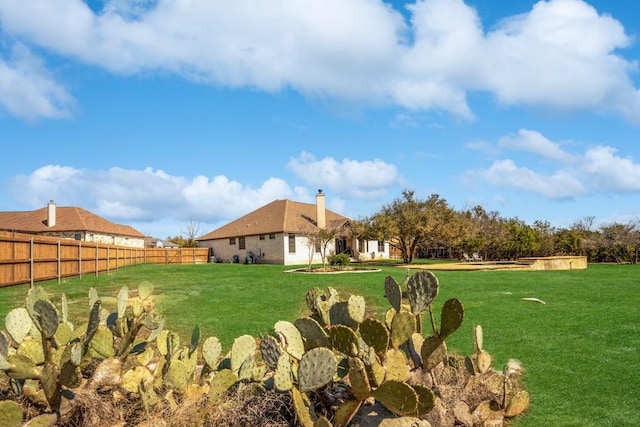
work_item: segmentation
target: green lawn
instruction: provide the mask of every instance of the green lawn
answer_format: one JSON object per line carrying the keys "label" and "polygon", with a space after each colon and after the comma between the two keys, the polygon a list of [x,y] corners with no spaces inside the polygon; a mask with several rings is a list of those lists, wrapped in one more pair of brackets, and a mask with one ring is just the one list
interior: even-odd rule
{"label": "green lawn", "polygon": [[[532,397],[532,408],[514,425],[518,427],[561,426],[640,426],[640,309],[640,266],[590,265],[587,270],[545,272],[493,271],[437,272],[441,287],[436,309],[448,298],[457,297],[464,303],[465,320],[462,328],[448,340],[449,348],[469,355],[473,348],[472,329],[477,324],[483,325],[485,347],[495,358],[497,368],[512,358],[520,360],[527,371],[526,382]],[[139,266],[126,268],[107,276],[86,276],[81,279],[70,279],[59,285],[54,282],[41,284],[51,293],[55,303],[63,291],[71,302],[71,313],[86,317],[88,306],[86,297],[89,287],[96,287],[101,295],[115,296],[122,284],[134,289],[141,280],[151,280],[159,294],[158,305],[167,318],[167,325],[187,339],[193,325],[198,324],[204,336],[217,335],[228,349],[234,337],[244,334],[259,335],[268,331],[277,320],[293,320],[305,311],[304,296],[308,288],[332,286],[344,293],[357,293],[365,297],[373,315],[380,315],[388,306],[384,297],[383,283],[386,275],[393,275],[399,282],[407,275],[404,269],[388,266],[378,273],[331,275],[285,274],[281,266],[257,265],[208,264],[184,266]],[[4,316],[10,309],[23,304],[26,285],[0,289],[0,316]],[[526,297],[541,298],[546,304],[521,300]]]}

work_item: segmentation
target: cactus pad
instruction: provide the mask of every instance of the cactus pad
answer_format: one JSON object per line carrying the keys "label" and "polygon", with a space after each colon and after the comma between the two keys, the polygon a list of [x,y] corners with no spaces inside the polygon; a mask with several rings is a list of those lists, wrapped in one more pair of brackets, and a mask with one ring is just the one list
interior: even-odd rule
{"label": "cactus pad", "polygon": [[505,410],[505,417],[511,418],[517,416],[521,414],[528,409],[530,400],[529,394],[526,390],[521,390],[512,397],[509,402]]}
{"label": "cactus pad", "polygon": [[297,423],[302,427],[314,427],[315,423],[317,420],[317,416],[307,395],[301,392],[301,391],[294,387],[291,391],[292,399],[297,419]]}
{"label": "cactus pad", "polygon": [[319,347],[311,350],[305,353],[300,360],[298,371],[298,381],[300,391],[305,392],[317,389],[329,383],[337,373],[337,361],[332,351],[326,348]]}
{"label": "cactus pad", "polygon": [[231,350],[231,370],[237,374],[246,360],[253,358],[256,350],[256,346],[255,339],[249,335],[244,335],[235,339]]}
{"label": "cactus pad", "polygon": [[370,395],[372,390],[370,384],[364,364],[362,360],[358,358],[349,358],[349,381],[351,385],[351,390],[354,396],[358,400],[366,400]]}
{"label": "cactus pad", "polygon": [[274,326],[275,332],[284,337],[286,343],[286,347],[285,349],[290,355],[299,360],[304,352],[304,344],[300,332],[293,323],[286,321],[278,321]]}
{"label": "cactus pad", "polygon": [[4,427],[22,427],[22,422],[23,418],[21,406],[16,402],[8,400],[0,401],[0,419]]}
{"label": "cactus pad", "polygon": [[10,367],[6,371],[9,377],[19,380],[34,379],[39,378],[40,374],[40,371],[29,357],[17,354],[7,356],[6,361]]}
{"label": "cactus pad", "polygon": [[412,386],[418,398],[418,403],[414,415],[421,418],[425,416],[433,409],[435,405],[436,397],[431,389],[422,385],[417,384]]}
{"label": "cactus pad", "polygon": [[17,354],[21,354],[26,356],[36,365],[45,363],[45,357],[41,339],[26,339],[20,343],[17,350]]}
{"label": "cactus pad", "polygon": [[391,323],[391,344],[394,348],[398,348],[403,344],[409,340],[416,331],[416,325],[415,316],[411,313],[407,311],[401,311],[396,313]]}
{"label": "cactus pad", "polygon": [[411,337],[408,343],[408,347],[409,353],[413,361],[415,366],[422,367],[422,361],[421,350],[424,343],[424,337],[419,333],[414,333]]}
{"label": "cactus pad", "polygon": [[34,308],[36,302],[40,300],[48,300],[49,298],[47,292],[40,286],[36,286],[30,289],[27,293],[26,302],[26,308],[33,320],[36,316]]}
{"label": "cactus pad", "polygon": [[358,352],[358,338],[355,332],[347,326],[341,325],[336,325],[331,327],[329,333],[331,342],[333,347],[340,352],[348,356],[357,356]]}
{"label": "cactus pad", "polygon": [[482,350],[476,353],[476,361],[475,359],[477,369],[479,373],[484,373],[488,372],[491,368],[492,364],[492,357],[486,350]]}
{"label": "cactus pad", "polygon": [[437,277],[432,272],[423,270],[418,272],[410,277],[407,284],[407,292],[412,312],[415,314],[419,314],[425,311],[438,294],[439,285]]}
{"label": "cactus pad", "polygon": [[349,317],[354,321],[359,324],[364,320],[365,308],[365,301],[363,297],[359,295],[351,295],[347,303]]}
{"label": "cactus pad", "polygon": [[320,343],[327,341],[328,335],[324,328],[314,319],[310,317],[303,317],[295,320],[294,324],[299,331],[301,335],[305,340]]}
{"label": "cactus pad", "polygon": [[386,351],[389,345],[390,335],[389,331],[383,323],[377,320],[368,318],[364,320],[360,325],[359,330],[361,336],[365,343],[370,347],[379,355],[383,355]]}
{"label": "cactus pad", "polygon": [[228,369],[224,369],[216,373],[216,374],[211,381],[208,398],[210,403],[216,404],[220,404],[224,396],[233,385],[238,382],[238,378],[235,373]]}
{"label": "cactus pad", "polygon": [[390,380],[407,381],[410,377],[410,372],[406,357],[403,351],[396,349],[389,349],[386,354],[383,366],[384,366],[386,373],[385,378],[385,382]]}
{"label": "cactus pad", "polygon": [[180,393],[183,393],[186,389],[190,382],[193,371],[188,367],[186,363],[181,360],[172,360],[167,371],[163,377],[165,384]]}
{"label": "cactus pad", "polygon": [[274,384],[275,388],[280,391],[289,391],[293,387],[292,374],[292,369],[291,362],[289,354],[282,352],[278,360],[276,368],[273,376]]}
{"label": "cactus pad", "polygon": [[21,307],[10,310],[5,317],[5,328],[15,342],[18,343],[22,342],[29,334],[33,326],[33,322],[26,308]]}
{"label": "cactus pad", "polygon": [[39,325],[39,328],[43,336],[47,339],[53,337],[58,327],[59,322],[57,310],[51,302],[47,300],[39,300],[34,303],[34,311],[36,315],[35,319]]}
{"label": "cactus pad", "polygon": [[403,382],[391,380],[393,381],[386,381],[383,383],[373,392],[373,396],[388,409],[396,415],[404,416],[414,414],[416,411],[418,403],[418,397],[414,389],[409,385]]}
{"label": "cactus pad", "polygon": [[[153,374],[147,369],[141,366],[139,366],[129,370],[122,375],[122,388],[132,393],[139,392],[140,384],[154,382]],[[114,380],[117,376],[117,366],[110,366],[106,363],[105,368],[105,373],[109,373],[112,370],[115,370],[106,377],[112,376]],[[111,360],[117,360],[116,358]]]}
{"label": "cactus pad", "polygon": [[100,357],[105,358],[109,358],[114,356],[115,352],[113,345],[113,335],[110,329],[105,326],[99,326],[96,332],[90,342],[90,346]]}
{"label": "cactus pad", "polygon": [[421,351],[421,355],[423,363],[423,368],[430,371],[443,361],[446,356],[446,345],[444,341],[438,337],[432,337],[425,338]]}
{"label": "cactus pad", "polygon": [[220,342],[217,337],[208,337],[204,342],[202,346],[202,355],[206,363],[209,367],[213,369],[216,367],[222,351],[222,346]]}
{"label": "cactus pad", "polygon": [[84,343],[88,343],[92,339],[98,328],[100,324],[100,315],[101,305],[100,300],[96,300],[92,305],[90,309],[89,319],[85,336]]}
{"label": "cactus pad", "polygon": [[190,357],[197,349],[199,344],[200,338],[200,329],[198,325],[195,325],[194,329],[193,329],[189,348],[189,352],[188,353]]}
{"label": "cactus pad", "polygon": [[348,426],[351,422],[354,416],[358,411],[362,404],[362,400],[348,400],[339,406],[334,415],[333,421],[334,427],[344,427]]}
{"label": "cactus pad", "polygon": [[476,351],[479,352],[483,350],[483,330],[481,326],[482,325],[477,325],[474,329],[474,340]]}
{"label": "cactus pad", "polygon": [[144,300],[148,298],[153,292],[153,285],[151,282],[147,281],[142,281],[138,286],[138,297],[142,300]]}
{"label": "cactus pad", "polygon": [[262,358],[267,366],[272,369],[275,369],[278,365],[278,361],[283,351],[281,346],[277,339],[272,336],[268,335],[261,339],[260,346],[260,350]]}
{"label": "cactus pad", "polygon": [[464,310],[461,302],[457,299],[453,298],[446,301],[443,305],[441,315],[440,338],[445,339],[457,330],[462,325],[464,314]]}
{"label": "cactus pad", "polygon": [[9,340],[8,338],[3,331],[0,331],[0,357],[6,357],[8,353],[9,345]]}
{"label": "cactus pad", "polygon": [[127,286],[123,286],[120,290],[117,297],[117,317],[120,319],[124,317],[126,309],[129,296],[129,291]]}
{"label": "cactus pad", "polygon": [[402,301],[402,293],[399,285],[396,281],[392,276],[387,276],[384,283],[385,289],[385,295],[392,307],[397,312],[401,311]]}

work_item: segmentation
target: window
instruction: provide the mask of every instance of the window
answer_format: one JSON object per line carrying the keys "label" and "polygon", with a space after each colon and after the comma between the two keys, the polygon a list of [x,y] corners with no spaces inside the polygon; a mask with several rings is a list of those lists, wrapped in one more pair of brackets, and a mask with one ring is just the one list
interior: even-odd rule
{"label": "window", "polygon": [[385,250],[385,242],[383,241],[378,241],[378,252],[384,252]]}
{"label": "window", "polygon": [[295,234],[290,234],[288,237],[289,249],[289,253],[295,253],[296,251],[295,238]]}
{"label": "window", "polygon": [[76,233],[74,236],[75,240],[82,240],[82,234],[80,233]]}
{"label": "window", "polygon": [[239,243],[238,241],[239,246],[238,249],[245,249],[245,237],[243,236],[244,237],[239,237]]}
{"label": "window", "polygon": [[271,233],[273,234],[269,234],[269,239],[271,240],[275,240],[275,234]]}
{"label": "window", "polygon": [[316,236],[315,241],[315,251],[317,252],[321,252],[321,243],[322,243],[320,238]]}
{"label": "window", "polygon": [[235,237],[231,237],[233,238],[229,238],[229,243],[230,245],[234,245],[236,244],[236,240]]}
{"label": "window", "polygon": [[264,239],[265,241],[265,235],[259,235],[259,240],[263,241]]}
{"label": "window", "polygon": [[360,239],[357,241],[358,247],[358,251],[361,252],[368,252],[366,247],[366,243],[365,239]]}

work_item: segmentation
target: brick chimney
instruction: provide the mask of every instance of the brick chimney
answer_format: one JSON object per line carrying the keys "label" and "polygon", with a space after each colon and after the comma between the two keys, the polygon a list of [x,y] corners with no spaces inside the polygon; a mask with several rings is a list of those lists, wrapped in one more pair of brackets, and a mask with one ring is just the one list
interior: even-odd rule
{"label": "brick chimney", "polygon": [[54,201],[50,200],[47,206],[47,227],[51,228],[55,226],[56,224],[56,205]]}
{"label": "brick chimney", "polygon": [[324,229],[326,228],[326,215],[325,200],[325,196],[322,189],[319,189],[316,195],[316,211],[317,227]]}

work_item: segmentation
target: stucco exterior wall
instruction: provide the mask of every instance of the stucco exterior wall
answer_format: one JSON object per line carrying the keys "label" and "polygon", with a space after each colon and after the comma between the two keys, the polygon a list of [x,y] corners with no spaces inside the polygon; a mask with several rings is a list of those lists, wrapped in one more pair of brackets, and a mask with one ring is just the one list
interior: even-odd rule
{"label": "stucco exterior wall", "polygon": [[[73,240],[112,245],[140,248],[144,248],[144,238],[140,238],[119,236],[101,234],[95,233],[73,232],[51,232],[49,233],[40,233],[43,235]],[[80,234],[80,240],[76,239],[76,235]]]}
{"label": "stucco exterior wall", "polygon": [[378,242],[377,240],[365,240],[363,245],[360,243],[356,242],[352,245],[353,251],[353,258],[358,261],[365,261],[377,259],[390,259],[389,248],[389,243],[385,241],[384,244],[384,251],[379,251]]}
{"label": "stucco exterior wall", "polygon": [[199,247],[207,247],[212,248],[214,257],[220,262],[230,262],[235,254],[243,263],[250,251],[256,256],[260,256],[260,263],[280,264],[284,264],[283,234],[275,234],[275,239],[270,239],[268,234],[264,236],[264,240],[260,240],[259,235],[249,236],[245,236],[245,249],[239,249],[239,238],[235,237],[235,244],[229,244],[229,238],[201,241],[198,242]]}
{"label": "stucco exterior wall", "polygon": [[[274,239],[270,239],[266,234],[264,240],[260,240],[259,236],[245,236],[245,250],[239,249],[239,238],[236,237],[234,245],[229,243],[229,238],[204,241],[199,241],[199,247],[207,247],[212,248],[213,254],[217,261],[226,262],[231,262],[234,255],[238,256],[241,263],[244,262],[249,252],[261,257],[260,263],[288,265],[309,264],[309,253],[308,238],[303,235],[295,235],[295,253],[289,253],[289,234],[276,233]],[[316,264],[321,263],[321,257],[320,253],[314,250],[312,263]],[[335,250],[335,246],[332,242],[327,249],[327,256]]]}

